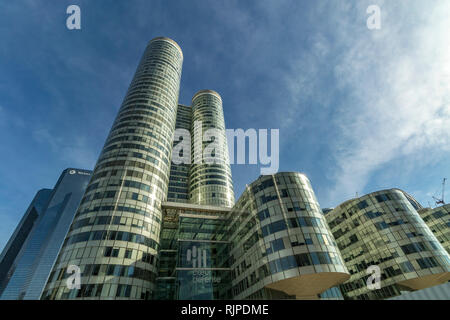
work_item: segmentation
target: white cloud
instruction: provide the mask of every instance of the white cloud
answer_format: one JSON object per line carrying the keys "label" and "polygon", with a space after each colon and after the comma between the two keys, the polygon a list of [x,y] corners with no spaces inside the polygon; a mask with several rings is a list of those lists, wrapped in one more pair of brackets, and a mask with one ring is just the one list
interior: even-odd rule
{"label": "white cloud", "polygon": [[[335,68],[337,86],[342,90],[350,93],[350,98],[341,105],[340,116],[333,120],[339,129],[333,151],[337,167],[332,178],[336,182],[329,195],[330,200],[340,202],[352,196],[363,189],[374,170],[398,157],[422,153],[425,159],[429,150],[450,151],[450,43],[448,39],[450,21],[446,15],[450,10],[450,3],[446,1],[427,3],[412,7],[410,2],[396,6],[382,5],[382,31],[360,30],[355,38],[355,24],[343,19],[338,26],[341,35],[348,35],[338,39],[335,45],[350,48],[342,54]],[[363,12],[364,6],[360,5],[357,10]]]}

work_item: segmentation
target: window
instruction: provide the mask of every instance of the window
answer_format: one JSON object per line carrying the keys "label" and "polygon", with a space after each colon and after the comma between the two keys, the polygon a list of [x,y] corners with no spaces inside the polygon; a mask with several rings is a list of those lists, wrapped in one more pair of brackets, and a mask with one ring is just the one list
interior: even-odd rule
{"label": "window", "polygon": [[284,220],[280,220],[275,222],[274,222],[262,228],[263,235],[264,237],[270,234],[286,229],[286,224]]}
{"label": "window", "polygon": [[146,262],[152,264],[153,262],[153,255],[152,255],[148,253],[143,253],[142,260],[144,262]]}
{"label": "window", "polygon": [[425,248],[423,244],[419,242],[415,243],[413,243],[406,245],[401,246],[401,248],[405,254],[409,254],[417,252],[425,251]]}
{"label": "window", "polygon": [[94,265],[94,266],[92,270],[92,275],[95,276],[99,275],[100,267],[100,266],[101,265],[98,264]]}
{"label": "window", "polygon": [[298,267],[295,259],[293,256],[288,256],[280,259],[281,263],[281,266],[282,270],[286,270]]}
{"label": "window", "polygon": [[392,200],[392,197],[388,194],[382,194],[380,195],[376,195],[375,197],[378,202],[382,202],[390,200]]}
{"label": "window", "polygon": [[327,252],[317,252],[317,255],[319,259],[320,264],[332,264],[331,258]]}
{"label": "window", "polygon": [[434,212],[433,215],[435,218],[440,218],[445,216],[445,214],[441,211],[436,211],[438,212]]}
{"label": "window", "polygon": [[115,265],[108,265],[106,272],[106,275],[113,275],[114,273],[114,269]]}
{"label": "window", "polygon": [[116,297],[130,297],[131,291],[131,285],[127,285],[119,284],[117,288],[116,295]]}
{"label": "window", "polygon": [[269,211],[270,210],[266,209],[261,211],[258,213],[259,220],[262,221],[267,218],[270,217]]}
{"label": "window", "polygon": [[382,230],[388,228],[389,226],[386,222],[382,221],[383,222],[377,222],[374,224],[375,226],[378,230]]}
{"label": "window", "polygon": [[273,252],[277,252],[277,251],[285,249],[284,242],[283,244],[283,239],[277,239],[271,242],[271,248]]}
{"label": "window", "polygon": [[349,237],[350,243],[351,244],[352,244],[358,241],[358,239],[356,235],[353,235]]}
{"label": "window", "polygon": [[319,258],[316,252],[311,252],[310,254],[313,264],[316,265],[320,264]]}
{"label": "window", "polygon": [[373,219],[382,215],[384,214],[381,212],[376,212],[368,211],[370,212],[366,212],[365,214],[368,218]]}
{"label": "window", "polygon": [[400,267],[403,273],[406,273],[415,271],[414,267],[413,266],[409,261],[405,261],[400,263]]}
{"label": "window", "polygon": [[368,204],[366,200],[362,200],[364,201],[359,202],[357,205],[360,210],[364,209],[364,208],[368,207]]}
{"label": "window", "polygon": [[104,256],[107,257],[118,257],[119,251],[119,249],[117,248],[114,249],[113,247],[106,247],[105,249]]}
{"label": "window", "polygon": [[114,191],[108,191],[106,192],[105,193],[105,198],[112,198],[114,197],[116,192]]}
{"label": "window", "polygon": [[439,266],[438,265],[436,261],[433,257],[428,257],[419,259],[416,260],[421,268],[422,269],[430,268],[435,267]]}
{"label": "window", "polygon": [[303,254],[299,254],[295,256],[296,261],[298,266],[300,267],[304,266],[308,266],[312,264],[309,254],[305,254],[307,253]]}

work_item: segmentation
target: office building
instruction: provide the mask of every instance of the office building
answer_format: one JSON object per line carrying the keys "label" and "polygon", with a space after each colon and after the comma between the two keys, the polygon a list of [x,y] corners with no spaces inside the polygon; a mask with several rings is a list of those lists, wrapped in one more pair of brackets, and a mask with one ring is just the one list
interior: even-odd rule
{"label": "office building", "polygon": [[[43,293],[41,299],[335,299],[349,293],[342,285],[354,272],[355,266],[344,262],[354,252],[339,253],[340,246],[326,221],[342,208],[322,211],[307,177],[301,173],[285,172],[260,177],[248,186],[236,203],[229,163],[222,99],[214,90],[201,90],[194,94],[190,106],[179,104],[178,100],[183,54],[179,46],[171,39],[160,37],[150,41],[145,51],[97,162],[90,180]],[[427,239],[426,252],[419,264],[436,264],[425,279],[426,283],[437,283],[448,276],[448,256],[427,230],[415,230]],[[80,268],[80,288],[71,288],[67,285],[70,275],[67,271],[72,265]],[[412,288],[422,287],[423,271],[417,271],[420,281],[403,281]],[[405,207],[418,217],[406,195],[400,192]],[[366,259],[378,259],[379,251],[367,253]],[[187,145],[187,149],[179,149],[180,141]],[[419,245],[404,250],[423,248]],[[402,260],[402,267],[411,267]],[[351,241],[359,239],[349,235]],[[420,228],[425,224],[417,222]]]}
{"label": "office building", "polygon": [[450,204],[446,204],[432,209],[430,208],[423,208],[417,211],[419,214],[431,230],[443,247],[450,253]]}
{"label": "office building", "polygon": [[[418,290],[437,285],[450,280],[450,258],[447,252],[439,242],[429,228],[421,218],[412,204],[403,191],[396,189],[389,189],[375,192],[343,203],[325,215],[351,277],[348,281],[339,286],[346,299],[384,299],[399,295],[404,292]],[[379,289],[375,285],[375,279],[371,276],[375,273],[367,269],[372,266],[379,267],[380,275]]]}
{"label": "office building", "polygon": [[304,174],[293,172],[282,172],[274,175],[262,176],[247,187],[229,215],[229,233],[232,246],[230,253],[232,276],[232,293],[234,299],[279,299],[283,298],[300,299],[317,299],[320,293],[348,279],[349,275],[330,230],[323,215],[308,178]]}
{"label": "office building", "polygon": [[446,283],[427,288],[416,291],[410,292],[404,292],[403,294],[387,299],[390,300],[450,300],[450,282],[446,282]]}
{"label": "office building", "polygon": [[[158,275],[159,255],[161,241],[162,203],[166,200],[204,205],[218,205],[231,208],[234,200],[225,134],[222,100],[219,94],[211,90],[203,90],[194,95],[191,107],[177,104],[183,55],[179,46],[171,39],[161,37],[151,40],[147,47],[95,167],[92,179],[82,200],[75,219],[46,290],[45,299],[59,299],[99,297],[103,299],[150,299],[155,293],[156,279]],[[188,130],[193,137],[193,163],[171,165],[175,128]],[[78,265],[83,273],[83,287],[77,291],[67,289],[65,281],[67,277],[66,268],[71,265]],[[209,157],[203,161],[204,149],[213,142],[220,142],[209,155],[225,161],[208,163]],[[203,141],[203,133],[209,129],[219,130],[218,140]],[[194,139],[199,132],[199,140]],[[195,145],[200,140],[200,146]]]}
{"label": "office building", "polygon": [[59,251],[65,239],[65,237],[74,217],[75,213],[89,181],[91,173],[90,171],[70,168],[63,171],[51,193],[47,190],[41,191],[38,195],[40,203],[34,202],[34,207],[38,206],[39,213],[33,227],[30,231],[21,253],[15,262],[14,269],[2,294],[1,299],[6,300],[18,300],[27,299],[35,300],[40,298]]}
{"label": "office building", "polygon": [[[212,90],[201,90],[195,94],[192,100],[192,116],[191,131],[194,137],[191,141],[192,149],[192,162],[189,173],[189,202],[194,204],[230,207],[234,206],[234,194],[228,155],[228,150],[223,111],[222,106],[222,99],[218,93]],[[215,149],[209,152],[209,146],[213,143],[217,144]],[[213,137],[209,137],[208,131],[212,129],[217,131],[213,132]]]}
{"label": "office building", "polygon": [[227,215],[231,208],[204,205],[200,205],[184,203],[166,202],[163,206],[164,217],[161,238],[161,248],[159,258],[159,273],[157,279],[157,288],[154,299],[163,300],[189,300],[193,299],[202,300],[231,299],[231,271],[229,263],[229,255],[230,243],[227,231],[228,224]]}
{"label": "office building", "polygon": [[272,176],[262,176],[253,183],[249,185],[233,208],[204,205],[167,202],[163,204],[164,219],[162,228],[159,273],[157,279],[158,286],[155,299],[301,299],[337,298],[341,297],[338,289],[332,287],[348,279],[349,275],[345,267],[333,237],[323,216],[307,177],[299,173],[279,173]]}
{"label": "office building", "polygon": [[[188,190],[189,176],[190,162],[186,163],[175,163],[172,161],[170,169],[168,192],[167,201],[176,202],[180,202],[184,203],[188,202],[189,196],[189,188]],[[191,123],[192,114],[191,113],[192,107],[179,104],[178,107],[176,121],[176,129],[183,129],[190,133]],[[175,147],[179,142],[180,137],[174,137],[174,141],[173,146]],[[183,151],[179,151],[180,154],[178,156],[183,157]],[[175,154],[176,150],[173,151]],[[188,155],[190,159],[190,154]]]}
{"label": "office building", "polygon": [[7,243],[0,256],[0,298],[4,289],[8,283],[16,267],[17,261],[21,255],[32,229],[35,225],[35,222],[45,209],[46,204],[47,204],[52,191],[51,189],[40,189],[37,193]]}
{"label": "office building", "polygon": [[[143,55],[93,172],[93,176],[81,203],[46,290],[45,299],[69,299],[91,296],[107,299],[121,298],[148,299],[153,294],[157,272],[157,260],[160,243],[162,212],[161,203],[167,199],[173,139],[175,128],[183,55],[179,46],[171,39],[159,37],[150,41]],[[65,284],[66,268],[70,265],[78,265],[83,273],[82,281],[83,285],[82,290],[69,290]]]}

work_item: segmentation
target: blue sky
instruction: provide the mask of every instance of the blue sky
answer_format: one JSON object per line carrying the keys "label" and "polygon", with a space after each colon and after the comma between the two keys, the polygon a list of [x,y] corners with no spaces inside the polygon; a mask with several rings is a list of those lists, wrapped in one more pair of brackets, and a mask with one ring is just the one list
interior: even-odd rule
{"label": "blue sky", "polygon": [[[189,104],[194,93],[201,89],[217,90],[223,98],[227,128],[280,128],[280,171],[301,171],[309,176],[322,207],[335,206],[352,197],[384,188],[398,187],[412,194],[425,205],[439,194],[441,179],[450,175],[450,44],[448,40],[450,1],[297,1],[220,1],[117,1],[29,1],[4,2],[0,11],[0,141],[2,149],[0,172],[0,248],[5,244],[38,189],[53,186],[62,170],[68,167],[92,169],[147,42],[157,36],[167,36],[178,42],[185,53],[179,103]],[[259,166],[232,165],[236,199],[246,186],[259,176]],[[71,31],[66,28],[66,7],[75,3],[81,7],[81,30]],[[366,26],[366,7],[375,3],[381,7],[381,30],[369,30]]]}

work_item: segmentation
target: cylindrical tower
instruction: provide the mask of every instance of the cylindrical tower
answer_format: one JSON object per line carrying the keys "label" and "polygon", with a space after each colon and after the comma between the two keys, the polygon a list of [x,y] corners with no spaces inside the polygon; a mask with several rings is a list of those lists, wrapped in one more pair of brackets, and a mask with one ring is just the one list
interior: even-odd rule
{"label": "cylindrical tower", "polygon": [[[57,261],[47,283],[42,299],[147,299],[151,297],[155,282],[161,223],[161,202],[166,199],[168,186],[171,154],[176,117],[183,55],[177,43],[167,38],[159,37],[150,41],[145,51],[114,123],[95,167],[92,178],[86,190]],[[78,267],[81,272],[81,289],[68,289],[67,278],[72,275],[66,272],[71,265]]]}
{"label": "cylindrical tower", "polygon": [[224,118],[222,106],[222,100],[219,94],[212,90],[201,90],[195,94],[192,100],[192,117],[191,132],[193,136],[191,140],[192,146],[192,162],[189,175],[189,202],[202,205],[212,205],[230,207],[234,206],[234,194],[228,152]]}
{"label": "cylindrical tower", "polygon": [[248,186],[230,213],[229,234],[232,243],[231,247],[232,291],[235,299],[283,299],[287,298],[308,299],[318,299],[318,295],[328,289],[345,281],[350,277],[339,252],[338,248],[324,217],[309,180],[305,175],[295,172],[280,172],[269,176],[261,176]]}

